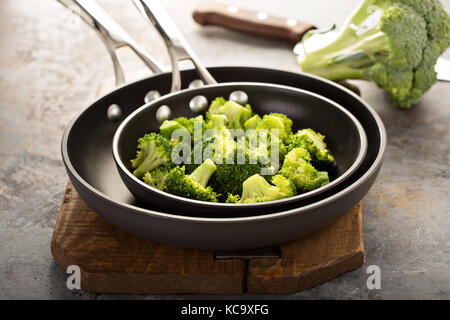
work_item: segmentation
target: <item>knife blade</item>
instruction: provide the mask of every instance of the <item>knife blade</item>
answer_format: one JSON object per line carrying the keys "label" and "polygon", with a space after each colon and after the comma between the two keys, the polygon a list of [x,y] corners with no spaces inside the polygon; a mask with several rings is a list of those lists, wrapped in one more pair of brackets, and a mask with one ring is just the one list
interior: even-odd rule
{"label": "knife blade", "polygon": [[[203,2],[193,11],[193,19],[198,23],[202,25],[213,25],[240,32],[267,38],[288,42],[294,45],[293,52],[300,58],[307,51],[311,51],[324,46],[334,40],[338,33],[333,31],[322,33],[317,33],[309,37],[302,43],[303,36],[310,30],[317,29],[314,25],[302,22],[294,18],[284,18],[271,15],[264,11],[256,11],[248,9],[235,5],[229,5],[217,2]],[[450,60],[440,57],[435,67],[437,74],[437,79],[441,81],[450,81]]]}

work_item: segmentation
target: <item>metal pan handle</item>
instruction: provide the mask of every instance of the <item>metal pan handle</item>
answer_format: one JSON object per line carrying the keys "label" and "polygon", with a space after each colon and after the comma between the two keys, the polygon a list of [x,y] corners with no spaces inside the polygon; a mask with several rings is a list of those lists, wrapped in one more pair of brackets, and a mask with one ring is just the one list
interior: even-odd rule
{"label": "metal pan handle", "polygon": [[104,43],[110,55],[113,62],[117,86],[125,81],[124,73],[117,56],[115,50],[121,47],[126,46],[132,49],[135,53],[153,73],[161,73],[164,68],[151,56],[142,49],[126,32],[120,25],[116,22],[93,0],[57,0],[68,8],[76,8],[80,10],[74,12],[79,14],[82,19],[92,28],[97,32]]}
{"label": "metal pan handle", "polygon": [[184,37],[158,0],[133,0],[134,3],[144,17],[146,17],[161,35],[165,43],[168,50],[172,66],[172,85],[171,92],[173,92],[181,90],[181,77],[178,62],[185,60],[190,60],[193,64],[200,77],[204,82],[206,84],[213,84],[217,83],[216,81],[205,67],[199,60],[187,42]]}

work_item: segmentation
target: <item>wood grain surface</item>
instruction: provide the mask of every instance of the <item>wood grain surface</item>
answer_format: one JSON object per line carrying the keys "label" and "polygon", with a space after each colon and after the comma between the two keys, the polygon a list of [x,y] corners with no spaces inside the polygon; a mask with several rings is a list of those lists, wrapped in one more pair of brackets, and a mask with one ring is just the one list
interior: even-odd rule
{"label": "wood grain surface", "polygon": [[94,293],[151,294],[187,293],[208,294],[273,293],[289,293],[304,290],[329,280],[344,272],[362,266],[364,259],[364,253],[362,233],[362,206],[358,205],[347,214],[325,229],[311,236],[286,244],[281,245],[282,259],[254,259],[250,261],[236,260],[214,260],[214,252],[179,248],[156,243],[139,238],[111,225],[86,205],[69,182],[66,188],[53,235],[51,246],[52,255],[57,263],[65,269],[70,265],[78,265],[81,270],[81,285],[84,290]]}

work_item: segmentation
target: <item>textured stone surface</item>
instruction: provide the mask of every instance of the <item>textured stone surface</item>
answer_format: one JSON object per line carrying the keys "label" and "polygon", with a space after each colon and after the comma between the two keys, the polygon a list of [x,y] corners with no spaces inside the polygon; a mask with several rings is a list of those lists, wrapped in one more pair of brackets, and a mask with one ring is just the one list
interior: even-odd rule
{"label": "textured stone surface", "polygon": [[[67,178],[60,156],[60,139],[65,126],[95,96],[95,88],[101,80],[112,75],[112,69],[106,50],[93,32],[83,25],[79,26],[75,18],[54,0],[35,1],[31,0],[1,0],[0,6],[0,175],[0,298],[99,298],[122,298],[130,296],[91,295],[83,292],[72,292],[66,289],[66,273],[54,264],[50,251],[50,240],[58,209]],[[450,215],[449,178],[450,114],[450,83],[437,83],[414,109],[407,111],[395,109],[381,90],[371,83],[358,82],[365,98],[379,113],[387,128],[389,139],[385,162],[379,178],[365,199],[365,232],[366,266],[343,275],[323,285],[294,295],[273,297],[293,299],[317,298],[372,299],[407,298],[450,299]],[[165,0],[165,5],[206,65],[242,65],[271,67],[295,71],[298,67],[288,45],[253,38],[213,28],[203,29],[191,21],[190,14],[198,0]],[[341,23],[358,0],[339,1],[323,0],[319,6],[310,1],[252,1],[245,2],[248,7],[265,10],[284,16],[291,15],[324,27],[334,22]],[[101,0],[100,4],[130,32],[134,38],[163,63],[169,63],[161,41],[139,16],[131,3],[118,0]],[[381,290],[368,290],[366,286],[366,267],[373,264],[380,266],[382,274]],[[126,69],[131,71],[142,70],[142,65],[125,49],[119,53]],[[174,296],[131,296],[138,299],[169,298]],[[209,298],[191,294],[190,298]],[[449,12],[450,3],[443,1]]]}

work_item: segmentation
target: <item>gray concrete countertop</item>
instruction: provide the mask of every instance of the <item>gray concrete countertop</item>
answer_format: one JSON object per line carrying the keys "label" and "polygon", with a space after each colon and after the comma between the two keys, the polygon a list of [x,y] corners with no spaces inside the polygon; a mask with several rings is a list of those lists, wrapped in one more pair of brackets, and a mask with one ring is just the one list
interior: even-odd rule
{"label": "gray concrete countertop", "polygon": [[[60,140],[65,126],[95,95],[95,89],[102,80],[112,76],[112,66],[102,43],[88,27],[79,25],[72,15],[54,0],[1,0],[0,5],[0,265],[0,298],[65,299],[126,298],[130,296],[94,295],[83,292],[73,292],[66,289],[66,273],[54,263],[50,251],[50,242],[67,176],[60,157]],[[327,298],[334,299],[408,299],[419,298],[450,299],[450,182],[449,178],[450,150],[450,83],[437,83],[416,107],[406,112],[393,107],[384,93],[372,83],[358,82],[364,97],[377,111],[386,125],[389,139],[384,165],[378,180],[365,198],[364,221],[366,265],[315,288],[297,294],[269,297],[293,299]],[[245,36],[215,28],[204,29],[193,22],[190,15],[198,0],[164,0],[165,6],[206,65],[234,65],[270,67],[294,71],[299,70],[289,45]],[[245,0],[246,7],[264,10],[283,16],[292,16],[324,27],[336,22],[341,24],[358,0],[335,1]],[[130,2],[118,0],[99,0],[100,4],[131,33],[133,37],[158,59],[168,65],[166,53],[158,36],[140,17]],[[366,267],[374,264],[381,268],[381,290],[368,290]],[[121,51],[120,56],[126,69],[131,73],[145,69],[128,51]],[[170,298],[175,296],[131,296],[139,299]],[[216,296],[190,296],[176,298],[221,298]],[[448,12],[450,2],[443,0]],[[250,299],[256,296],[246,295],[241,298]]]}

